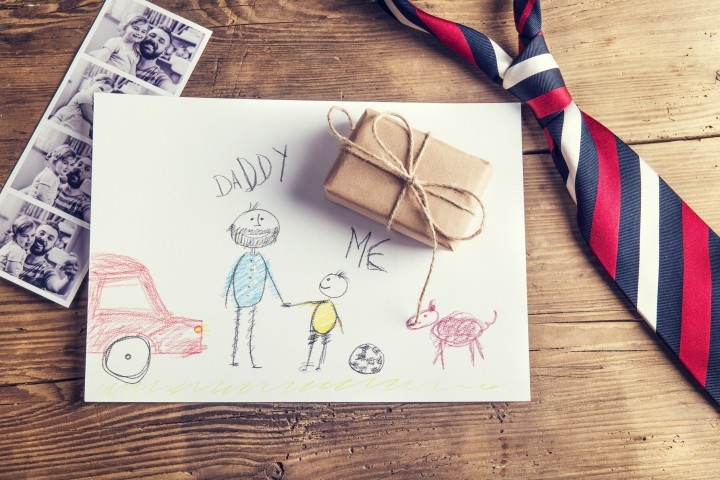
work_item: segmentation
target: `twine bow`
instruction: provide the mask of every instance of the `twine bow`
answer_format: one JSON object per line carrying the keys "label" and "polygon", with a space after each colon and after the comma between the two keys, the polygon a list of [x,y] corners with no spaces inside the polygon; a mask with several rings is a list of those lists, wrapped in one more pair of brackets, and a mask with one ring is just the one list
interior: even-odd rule
{"label": "twine bow", "polygon": [[[450,184],[428,181],[418,178],[415,173],[423,157],[427,145],[432,137],[429,133],[425,134],[417,154],[415,154],[415,135],[407,120],[397,113],[385,112],[378,114],[374,119],[372,125],[373,138],[381,149],[381,155],[370,152],[362,146],[339,133],[333,124],[331,116],[336,111],[340,111],[349,119],[351,131],[356,127],[349,112],[341,107],[334,106],[329,110],[327,118],[330,129],[334,136],[340,140],[339,150],[343,151],[394,176],[402,182],[402,188],[395,201],[385,223],[387,230],[391,229],[400,206],[408,192],[420,207],[429,236],[432,240],[432,256],[428,271],[417,304],[416,319],[419,314],[435,263],[438,244],[438,233],[449,240],[463,241],[477,237],[483,231],[486,215],[484,206],[480,198],[470,190]],[[428,196],[432,196],[450,204],[459,209],[472,214],[472,210],[440,192],[434,191],[429,188],[450,190],[475,200],[482,211],[482,219],[478,228],[468,235],[462,236],[451,235],[442,229],[434,219],[428,203]],[[407,148],[404,161],[389,148],[378,133],[380,122],[387,118],[395,118],[403,129],[407,137]]]}

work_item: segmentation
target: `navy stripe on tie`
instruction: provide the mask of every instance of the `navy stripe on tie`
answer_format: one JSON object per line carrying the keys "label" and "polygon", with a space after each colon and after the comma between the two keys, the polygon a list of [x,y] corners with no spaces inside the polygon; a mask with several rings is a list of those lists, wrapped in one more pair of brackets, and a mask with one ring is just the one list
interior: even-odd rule
{"label": "navy stripe on tie", "polygon": [[549,53],[549,49],[545,40],[543,36],[535,36],[532,40],[526,47],[523,51],[519,53],[517,57],[513,61],[512,65],[518,64],[530,58],[543,54]]}
{"label": "navy stripe on tie", "polygon": [[554,163],[564,182],[566,183],[569,175],[569,169],[566,164],[565,160],[559,148],[557,147],[552,150],[551,155]]}
{"label": "navy stripe on tie", "polygon": [[[525,18],[525,22],[519,35],[529,40],[539,33],[542,27],[542,19],[539,0],[536,0],[532,6],[531,12]],[[519,28],[521,17],[526,11],[528,0],[514,0],[514,6],[513,10],[514,14],[515,25]]]}
{"label": "navy stripe on tie", "polygon": [[621,203],[618,248],[618,255],[615,280],[633,305],[637,305],[637,300],[640,248],[639,240],[640,236],[640,214],[641,208],[640,185],[640,163],[638,155],[616,137],[621,184]]}
{"label": "navy stripe on tie", "polygon": [[577,220],[580,231],[584,239],[589,243],[597,195],[599,170],[598,169],[598,154],[592,137],[585,121],[581,122],[580,158],[575,182],[575,189],[578,209],[577,212]]}
{"label": "navy stripe on tie", "polygon": [[458,24],[459,29],[467,41],[473,56],[475,64],[494,82],[500,84],[503,82],[498,70],[496,59],[496,53],[489,38],[483,34],[462,24]]}
{"label": "navy stripe on tie", "polygon": [[554,139],[562,139],[562,131],[564,127],[565,117],[565,113],[566,112],[562,111],[544,128],[549,135],[553,143],[554,148],[560,149],[560,145]]}
{"label": "navy stripe on tie", "polygon": [[659,223],[659,267],[657,317],[656,331],[677,356],[679,354],[682,308],[683,257],[682,208],[682,202],[678,195],[660,178],[659,191],[660,200]]}
{"label": "navy stripe on tie", "polygon": [[545,128],[546,135],[549,135],[549,141],[552,145],[551,155],[555,165],[562,178],[564,183],[566,183],[569,176],[569,169],[561,151],[561,146],[555,142],[555,140],[561,138],[565,114],[564,112],[560,112]]}
{"label": "navy stripe on tie", "polygon": [[713,286],[712,293],[711,316],[712,320],[711,329],[710,346],[708,367],[706,375],[706,383],[705,387],[709,395],[720,403],[720,238],[713,231],[709,231],[709,254],[711,265],[712,284]]}

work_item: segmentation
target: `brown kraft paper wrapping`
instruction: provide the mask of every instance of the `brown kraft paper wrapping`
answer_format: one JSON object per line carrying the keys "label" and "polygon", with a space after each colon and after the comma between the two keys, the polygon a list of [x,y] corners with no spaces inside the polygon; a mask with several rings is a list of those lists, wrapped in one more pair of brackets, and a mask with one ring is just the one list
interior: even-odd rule
{"label": "brown kraft paper wrapping", "polygon": [[[324,181],[325,198],[346,207],[412,238],[434,247],[432,227],[433,221],[438,246],[453,250],[460,241],[478,235],[482,227],[478,228],[478,216],[485,217],[480,198],[491,176],[492,166],[487,161],[459,150],[427,134],[410,127],[404,119],[394,114],[378,112],[368,109],[363,114],[348,138],[337,133],[331,122],[331,131],[342,140],[339,156]],[[422,209],[422,197],[426,198],[427,209]],[[412,155],[408,150],[412,143]]]}

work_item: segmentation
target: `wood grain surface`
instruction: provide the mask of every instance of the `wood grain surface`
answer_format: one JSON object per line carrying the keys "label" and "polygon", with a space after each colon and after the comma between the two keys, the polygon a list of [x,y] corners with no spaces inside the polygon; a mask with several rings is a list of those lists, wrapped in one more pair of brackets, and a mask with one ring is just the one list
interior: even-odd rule
{"label": "wood grain surface", "polygon": [[[6,281],[0,283],[0,478],[236,479],[523,478],[720,478],[720,419],[717,408],[694,386],[590,256],[574,223],[575,208],[549,157],[542,132],[524,108],[523,130],[532,401],[523,403],[419,404],[89,404],[82,401],[85,347],[86,283],[70,309],[61,308]],[[626,140],[717,231],[720,223],[720,2],[704,0],[543,0],[544,32],[577,105]],[[158,0],[156,4],[211,29],[214,35],[182,95],[207,97],[446,102],[506,102],[514,99],[430,37],[395,23],[372,0]],[[0,7],[0,181],[6,181],[103,3],[95,0],[2,0]],[[516,46],[510,0],[421,0],[419,7],[483,31],[514,55]]]}

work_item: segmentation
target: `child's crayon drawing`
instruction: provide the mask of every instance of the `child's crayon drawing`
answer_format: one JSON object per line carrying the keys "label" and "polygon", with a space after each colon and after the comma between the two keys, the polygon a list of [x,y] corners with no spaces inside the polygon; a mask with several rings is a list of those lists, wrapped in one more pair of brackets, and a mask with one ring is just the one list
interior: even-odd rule
{"label": "child's crayon drawing", "polygon": [[383,353],[378,346],[369,343],[363,343],[356,348],[351,354],[348,360],[349,366],[356,372],[365,375],[373,375],[379,373],[382,369],[385,363],[385,358]]}
{"label": "child's crayon drawing", "polygon": [[445,316],[441,317],[439,312],[436,308],[435,301],[431,299],[427,308],[416,315],[411,316],[406,322],[407,328],[411,330],[430,328],[430,334],[437,351],[433,361],[435,365],[439,359],[443,370],[445,366],[445,358],[444,353],[446,347],[468,347],[471,365],[475,366],[475,358],[476,352],[481,359],[485,358],[479,338],[497,319],[497,311],[494,311],[493,318],[488,321],[479,320],[469,313],[455,311]]}
{"label": "child's crayon drawing", "polygon": [[[308,340],[309,349],[307,359],[300,367],[300,371],[306,372],[312,369],[320,371],[327,354],[327,346],[331,338],[331,332],[337,327],[343,332],[343,326],[335,305],[332,300],[341,297],[347,292],[349,281],[344,271],[326,275],[319,284],[319,291],[327,298],[323,300],[307,301],[296,304],[285,304],[286,307],[313,306],[310,323],[310,332]],[[316,363],[311,362],[314,345],[320,339],[322,350]]]}
{"label": "child's crayon drawing", "polygon": [[185,357],[201,353],[206,347],[203,343],[203,321],[176,316],[167,309],[147,268],[135,258],[117,254],[93,254],[91,261],[92,276],[89,296],[87,346],[88,353],[102,353],[102,367],[109,374],[126,383],[139,383],[149,370],[152,355],[167,354]]}
{"label": "child's crayon drawing", "polygon": [[272,288],[273,293],[283,302],[279,290],[270,270],[269,263],[258,250],[276,242],[280,229],[279,221],[271,212],[259,208],[256,203],[247,210],[239,215],[228,229],[230,236],[235,244],[248,249],[235,263],[227,278],[225,285],[225,307],[232,300],[236,309],[234,336],[232,350],[231,366],[238,366],[237,355],[241,321],[244,317],[247,322],[247,341],[249,361],[252,368],[261,368],[255,361],[253,340],[257,306],[262,300],[266,285]]}
{"label": "child's crayon drawing", "polygon": [[[523,184],[518,105],[445,105],[178,98],[97,93],[94,104],[92,237],[85,398],[89,401],[294,402],[512,401],[529,399]],[[488,217],[482,234],[450,251],[438,250],[432,272],[421,316],[408,318],[417,308],[433,249],[324,198],[323,182],[338,156],[338,140],[329,132],[327,113],[338,104],[358,118],[365,109],[399,112],[413,127],[493,164],[493,175],[482,198]],[[349,122],[335,128],[349,130]]]}

